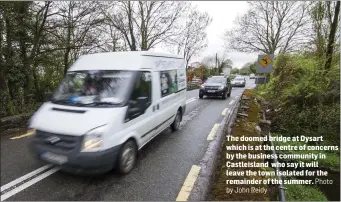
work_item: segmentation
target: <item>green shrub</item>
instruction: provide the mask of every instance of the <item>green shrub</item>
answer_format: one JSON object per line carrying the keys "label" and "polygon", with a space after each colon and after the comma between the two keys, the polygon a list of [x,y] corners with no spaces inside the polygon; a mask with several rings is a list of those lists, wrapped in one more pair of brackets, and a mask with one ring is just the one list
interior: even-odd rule
{"label": "green shrub", "polygon": [[285,190],[286,196],[286,201],[328,201],[328,199],[326,197],[319,189],[312,186],[309,186],[297,184],[298,185],[288,185],[284,186],[288,189]]}
{"label": "green shrub", "polygon": [[272,118],[273,126],[273,130],[284,135],[297,136],[295,135],[317,136],[324,135],[326,144],[340,145],[340,91],[340,65],[337,60],[340,56],[336,56],[332,67],[329,71],[324,70],[324,61],[308,54],[285,54],[277,56],[275,60],[274,70],[270,76],[270,80],[268,84],[259,86],[256,92],[257,97],[270,101],[275,109],[280,109]]}

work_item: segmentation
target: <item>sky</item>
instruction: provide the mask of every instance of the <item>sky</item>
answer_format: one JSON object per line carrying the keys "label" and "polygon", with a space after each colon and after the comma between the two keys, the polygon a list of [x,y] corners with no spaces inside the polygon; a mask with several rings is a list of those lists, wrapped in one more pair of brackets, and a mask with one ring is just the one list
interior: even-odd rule
{"label": "sky", "polygon": [[[238,15],[243,15],[246,11],[248,6],[246,1],[193,1],[192,4],[197,6],[199,11],[206,12],[211,16],[212,20],[211,24],[207,27],[208,47],[198,56],[192,58],[191,62],[199,62],[206,56],[222,53],[224,52],[224,40],[222,39],[225,31],[234,27],[234,21]],[[227,57],[232,60],[233,64],[233,68],[241,68],[245,64],[249,62],[254,62],[257,58],[257,54],[250,54],[232,51],[228,49]]]}

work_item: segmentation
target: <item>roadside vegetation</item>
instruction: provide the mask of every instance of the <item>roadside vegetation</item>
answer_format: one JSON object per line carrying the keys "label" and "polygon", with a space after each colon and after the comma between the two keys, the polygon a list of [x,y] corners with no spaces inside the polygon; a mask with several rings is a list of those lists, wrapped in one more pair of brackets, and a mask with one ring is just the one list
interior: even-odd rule
{"label": "roadside vegetation", "polygon": [[[248,12],[236,19],[236,26],[225,34],[228,47],[232,49],[247,52],[257,52],[276,55],[272,73],[267,75],[269,83],[257,87],[255,94],[256,98],[267,105],[266,119],[271,120],[271,131],[274,135],[293,136],[323,136],[324,142],[313,142],[309,144],[316,144],[336,146],[340,146],[340,37],[339,28],[340,2],[335,0],[330,2],[250,2]],[[293,185],[287,186],[286,195],[288,200],[339,200],[340,174],[340,150],[335,151],[314,151],[312,152],[326,154],[327,158],[319,161],[319,169],[326,170],[330,173],[326,179],[334,179],[334,185]],[[255,63],[250,63],[248,72],[253,72]],[[291,153],[294,151],[276,151],[280,153]],[[289,143],[274,142],[278,145],[285,145]],[[234,73],[241,73],[240,70],[234,70]],[[291,143],[301,145],[301,142]],[[297,153],[305,153],[305,151],[294,152]]]}
{"label": "roadside vegetation", "polygon": [[[263,145],[265,142],[249,141],[228,141],[224,140],[222,151],[216,172],[209,200],[216,201],[269,201],[276,200],[276,186],[260,184],[262,185],[254,185],[250,184],[242,185],[235,184],[235,185],[226,184],[226,180],[240,180],[244,179],[251,180],[253,179],[258,180],[263,180],[269,178],[266,176],[227,176],[225,171],[242,171],[246,172],[247,170],[258,171],[272,170],[271,168],[265,167],[256,168],[244,167],[226,167],[227,160],[234,164],[240,161],[247,162],[251,161],[247,159],[243,160],[235,159],[229,161],[226,157],[225,153],[234,154],[238,153],[245,154],[251,153],[254,154],[266,153],[262,150],[245,150],[227,151],[225,146],[238,145],[250,145],[254,146]],[[225,134],[225,136],[230,135],[236,137],[247,136],[245,137],[254,136],[260,136],[260,135],[255,128],[259,122],[259,114],[261,109],[254,100],[254,93],[250,90],[246,90],[243,95],[250,99],[242,101],[242,105],[250,108],[246,112],[240,108],[238,112],[249,115],[246,118],[237,116],[235,123],[232,127],[231,134]],[[257,187],[264,188],[268,191],[265,193],[236,193],[230,194],[226,193],[226,188],[235,189],[240,187],[246,188]],[[259,159],[254,161],[260,163],[264,162],[263,160]]]}

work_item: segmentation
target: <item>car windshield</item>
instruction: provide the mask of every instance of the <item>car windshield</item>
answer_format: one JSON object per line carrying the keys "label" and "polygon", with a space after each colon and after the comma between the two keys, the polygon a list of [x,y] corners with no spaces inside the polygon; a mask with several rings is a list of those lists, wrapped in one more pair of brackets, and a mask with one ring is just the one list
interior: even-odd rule
{"label": "car windshield", "polygon": [[132,81],[133,76],[133,72],[129,71],[113,70],[106,71],[100,70],[102,71],[87,71],[69,72],[65,77],[58,88],[51,101],[55,103],[80,106],[88,105],[90,106],[96,104],[115,105],[120,104],[123,102],[127,92],[127,87]]}
{"label": "car windshield", "polygon": [[223,77],[210,77],[212,78],[208,78],[206,82],[206,83],[210,83],[208,84],[213,83],[225,83],[226,81],[227,80]]}
{"label": "car windshield", "polygon": [[244,78],[242,77],[238,77],[233,80],[244,80]]}

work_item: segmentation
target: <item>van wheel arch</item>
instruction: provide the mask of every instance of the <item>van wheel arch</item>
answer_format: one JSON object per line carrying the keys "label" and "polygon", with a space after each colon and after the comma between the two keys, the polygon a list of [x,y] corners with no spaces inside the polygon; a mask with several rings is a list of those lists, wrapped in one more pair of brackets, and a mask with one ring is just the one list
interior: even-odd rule
{"label": "van wheel arch", "polygon": [[[138,146],[136,139],[133,137],[131,137],[125,141],[122,145],[120,149],[118,158],[117,159],[117,163],[116,171],[121,174],[123,175],[127,174],[132,170],[134,166],[137,161],[138,149],[139,149]],[[126,171],[122,170],[120,162],[121,160],[121,156],[124,149],[126,145],[126,144],[130,144],[132,146],[131,148],[135,147],[135,155],[134,159],[135,159],[133,163],[133,167],[128,171]]]}
{"label": "van wheel arch", "polygon": [[183,108],[181,107],[179,107],[177,111],[177,112],[180,111],[181,116],[181,120],[182,122],[183,112]]}
{"label": "van wheel arch", "polygon": [[183,115],[182,112],[182,107],[179,107],[176,113],[174,121],[171,125],[171,128],[173,132],[178,130],[180,126],[180,121],[181,123]]}

